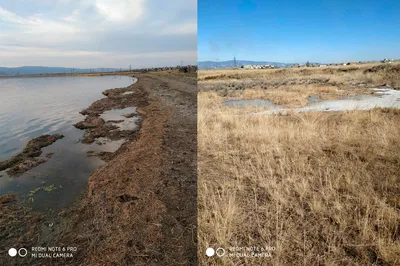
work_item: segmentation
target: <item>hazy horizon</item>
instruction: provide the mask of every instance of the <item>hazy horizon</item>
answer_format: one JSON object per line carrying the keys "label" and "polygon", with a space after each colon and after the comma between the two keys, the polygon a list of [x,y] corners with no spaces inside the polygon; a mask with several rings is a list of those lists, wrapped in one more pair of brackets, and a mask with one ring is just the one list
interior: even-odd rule
{"label": "hazy horizon", "polygon": [[[83,68],[79,67],[67,67],[58,65],[53,66],[41,65],[22,65],[13,67],[9,67],[0,65],[0,68],[7,68],[11,69],[29,67],[35,67],[52,68],[56,68],[75,69],[82,69],[86,70],[93,69],[105,69],[103,70],[110,69],[120,70],[119,69],[125,70],[129,69],[129,66],[121,67],[110,67],[104,66]],[[142,67],[143,68],[150,68],[169,67],[173,67],[180,66],[180,64],[176,64],[178,65],[166,65],[154,66]],[[133,68],[135,67],[131,66],[131,69],[141,69],[141,67],[137,67]],[[184,64],[187,65],[189,64]]]}

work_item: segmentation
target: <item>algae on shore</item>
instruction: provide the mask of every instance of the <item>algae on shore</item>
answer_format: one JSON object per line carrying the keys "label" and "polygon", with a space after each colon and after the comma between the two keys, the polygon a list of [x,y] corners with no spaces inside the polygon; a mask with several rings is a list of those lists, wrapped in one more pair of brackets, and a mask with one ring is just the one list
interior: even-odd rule
{"label": "algae on shore", "polygon": [[14,156],[7,160],[0,162],[0,171],[8,169],[7,173],[11,176],[16,176],[21,174],[37,166],[42,163],[47,161],[38,157],[43,153],[41,149],[48,146],[52,144],[58,140],[64,138],[64,135],[60,134],[54,134],[52,135],[43,135],[39,137],[33,139],[29,141],[22,152]]}

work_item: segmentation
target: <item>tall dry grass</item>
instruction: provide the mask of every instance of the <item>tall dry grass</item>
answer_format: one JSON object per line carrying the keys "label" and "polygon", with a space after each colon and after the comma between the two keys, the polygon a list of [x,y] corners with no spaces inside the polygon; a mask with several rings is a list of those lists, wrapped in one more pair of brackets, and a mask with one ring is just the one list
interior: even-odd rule
{"label": "tall dry grass", "polygon": [[[215,92],[200,92],[198,96],[198,153],[198,189],[199,261],[201,265],[400,265],[400,110],[386,110],[357,111],[338,113],[304,113],[285,116],[261,116],[249,115],[249,110],[228,108],[219,103],[224,99]],[[227,256],[209,258],[204,255],[206,247],[261,246],[276,246],[271,258],[236,258]]]}

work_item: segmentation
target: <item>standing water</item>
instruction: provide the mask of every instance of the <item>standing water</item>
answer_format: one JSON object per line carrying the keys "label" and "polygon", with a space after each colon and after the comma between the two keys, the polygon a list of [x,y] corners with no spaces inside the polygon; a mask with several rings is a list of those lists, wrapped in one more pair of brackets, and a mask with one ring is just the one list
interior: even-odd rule
{"label": "standing water", "polygon": [[[85,118],[79,112],[88,107],[95,101],[102,98],[102,91],[107,89],[127,87],[137,80],[126,76],[103,76],[99,77],[54,77],[32,78],[12,78],[0,79],[0,162],[22,151],[30,139],[46,134],[52,134],[61,133],[66,137],[43,149],[42,157],[47,154],[55,153],[48,161],[28,171],[20,176],[11,178],[4,171],[0,171],[0,196],[7,193],[16,193],[36,211],[49,212],[57,212],[73,203],[86,186],[88,178],[95,169],[102,165],[103,161],[96,157],[89,157],[85,154],[90,150],[94,150],[93,144],[87,145],[79,142],[84,132],[75,128],[74,124]],[[102,145],[101,149],[105,149],[108,145]],[[99,151],[99,146],[94,149]]]}
{"label": "standing water", "polygon": [[284,113],[289,111],[300,112],[305,112],[318,111],[322,112],[329,111],[369,110],[375,108],[400,108],[400,90],[396,90],[387,88],[377,88],[373,90],[374,94],[359,95],[332,100],[321,100],[318,95],[313,95],[308,98],[308,105],[304,107],[290,109],[280,105],[273,104],[270,100],[258,99],[241,99],[227,100],[222,103],[227,106],[243,108],[248,107],[262,107],[270,110],[260,112],[257,114],[275,114]]}

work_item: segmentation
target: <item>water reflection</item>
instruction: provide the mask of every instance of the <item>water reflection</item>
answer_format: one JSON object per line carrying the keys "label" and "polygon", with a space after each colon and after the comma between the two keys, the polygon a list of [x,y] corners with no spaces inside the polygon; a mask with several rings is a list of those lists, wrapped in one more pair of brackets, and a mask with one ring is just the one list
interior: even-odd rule
{"label": "water reflection", "polygon": [[[125,87],[133,83],[133,77],[123,77],[103,76],[101,77],[59,77],[0,79],[0,160],[4,160],[21,151],[29,140],[44,134],[62,133],[66,137],[43,149],[42,157],[50,153],[55,153],[48,161],[15,178],[9,178],[4,171],[0,173],[0,195],[11,192],[17,193],[36,210],[57,212],[71,204],[87,185],[87,180],[91,172],[104,163],[97,157],[87,157],[86,153],[91,150],[108,150],[107,145],[96,148],[92,145],[86,145],[79,142],[84,132],[75,128],[72,125],[82,120],[83,116],[79,113],[82,109],[86,108],[93,102],[103,97],[101,92],[107,89]],[[30,192],[37,190],[33,196],[29,196]],[[53,188],[46,190],[42,188]]]}

